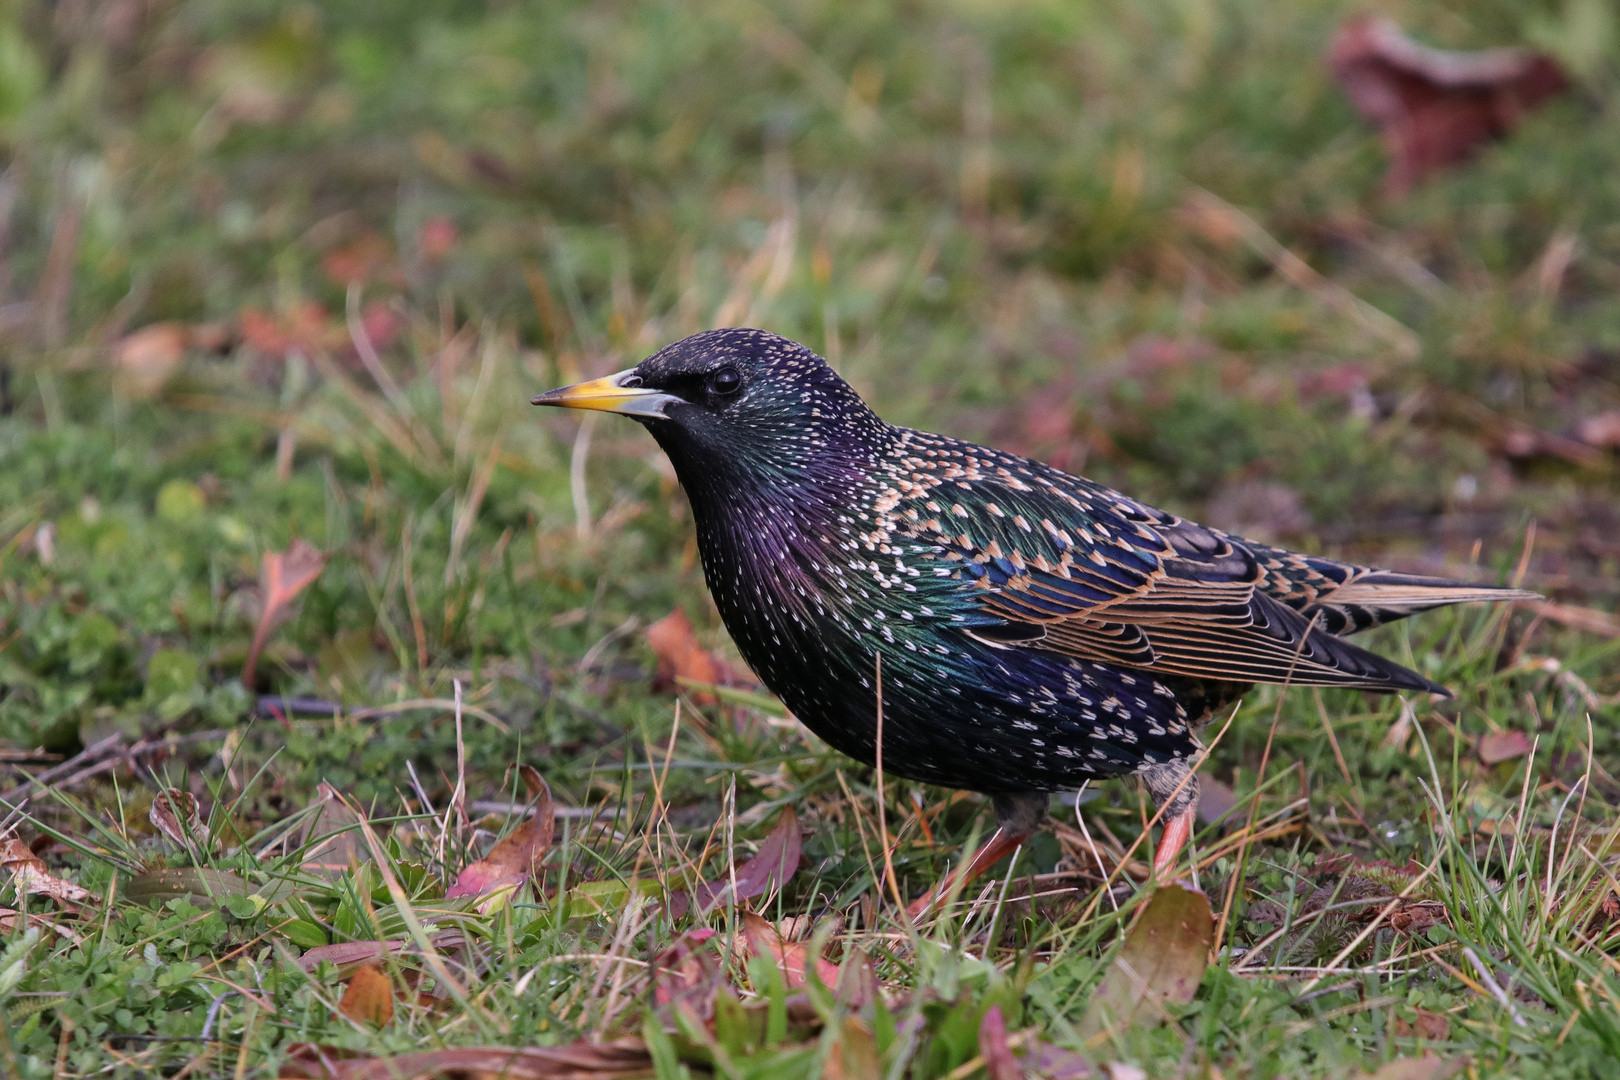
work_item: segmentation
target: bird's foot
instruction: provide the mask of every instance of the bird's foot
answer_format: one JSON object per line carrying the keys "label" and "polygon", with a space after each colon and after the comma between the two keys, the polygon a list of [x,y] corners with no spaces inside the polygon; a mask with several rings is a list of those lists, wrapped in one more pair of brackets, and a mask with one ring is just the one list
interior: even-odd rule
{"label": "bird's foot", "polygon": [[912,921],[918,920],[958,889],[974,880],[1003,858],[1018,851],[1032,833],[1026,832],[1011,832],[1004,828],[999,828],[989,841],[977,851],[965,866],[958,869],[907,907],[907,913]]}

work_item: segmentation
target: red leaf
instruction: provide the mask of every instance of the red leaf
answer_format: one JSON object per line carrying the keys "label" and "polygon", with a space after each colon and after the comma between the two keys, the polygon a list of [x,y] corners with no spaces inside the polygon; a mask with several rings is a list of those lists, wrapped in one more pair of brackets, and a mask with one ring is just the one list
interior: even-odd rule
{"label": "red leaf", "polygon": [[486,856],[467,866],[446,893],[446,899],[483,895],[505,887],[514,889],[529,879],[534,870],[551,846],[554,830],[554,808],[548,787],[535,769],[525,764],[519,768],[533,800],[537,800],[535,814],[494,846]]}
{"label": "red leaf", "polygon": [[[785,884],[797,870],[802,842],[797,815],[791,806],[785,806],[777,822],[755,856],[735,868],[736,902],[758,897]],[[732,880],[729,875],[723,879],[698,885],[693,891],[701,909],[706,910],[722,903],[731,895]],[[677,891],[670,896],[670,911],[675,918],[684,914],[693,898],[683,891]]]}
{"label": "red leaf", "polygon": [[1525,113],[1568,88],[1568,79],[1551,57],[1521,49],[1504,48],[1478,52],[1451,52],[1419,45],[1389,19],[1360,16],[1342,24],[1330,45],[1329,60],[1335,75],[1354,107],[1380,128],[1391,160],[1384,188],[1392,195],[1402,195],[1423,178],[1469,159],[1485,142],[1505,136]]}
{"label": "red leaf", "polygon": [[[655,691],[669,692],[676,690],[678,678],[714,685],[738,686],[750,685],[753,681],[722,659],[702,648],[697,641],[693,626],[683,610],[678,609],[647,628],[646,638],[657,659],[657,671],[652,685]],[[714,694],[704,691],[693,691],[692,700],[699,705],[710,705],[716,702]]]}
{"label": "red leaf", "polygon": [[978,1031],[979,1051],[990,1080],[1024,1080],[1024,1070],[1009,1046],[1005,1022],[999,1005],[993,1005],[986,1011]]}
{"label": "red leaf", "polygon": [[263,608],[245,664],[242,681],[249,690],[254,689],[257,661],[271,631],[290,603],[321,574],[328,557],[325,553],[300,538],[294,540],[287,552],[268,552],[263,556],[261,576]]}
{"label": "red leaf", "polygon": [[[803,942],[789,943],[784,941],[768,920],[753,912],[743,912],[742,926],[748,950],[751,954],[770,958],[783,973],[785,985],[791,990],[805,987],[810,961],[809,950]],[[815,970],[823,985],[833,989],[839,985],[840,968],[819,956],[815,960]]]}

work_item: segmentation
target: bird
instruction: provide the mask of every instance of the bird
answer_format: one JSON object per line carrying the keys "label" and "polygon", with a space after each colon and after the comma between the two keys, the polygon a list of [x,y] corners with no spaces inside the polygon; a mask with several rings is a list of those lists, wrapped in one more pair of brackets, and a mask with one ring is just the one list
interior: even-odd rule
{"label": "bird", "polygon": [[901,778],[988,795],[998,829],[973,858],[913,906],[914,914],[1017,850],[1044,824],[1051,795],[1109,777],[1136,775],[1152,798],[1163,833],[1152,860],[1155,878],[1168,880],[1196,822],[1200,725],[1258,683],[1450,695],[1427,677],[1345,640],[1347,635],[1450,604],[1535,598],[1519,589],[1396,572],[1278,548],[1198,524],[1037,460],[884,421],[823,358],[801,344],[756,328],[723,328],[686,336],[624,371],[537,395],[532,404],[619,413],[641,423],[665,452],[690,502],[706,584],[742,659],[794,715],[835,750]]}

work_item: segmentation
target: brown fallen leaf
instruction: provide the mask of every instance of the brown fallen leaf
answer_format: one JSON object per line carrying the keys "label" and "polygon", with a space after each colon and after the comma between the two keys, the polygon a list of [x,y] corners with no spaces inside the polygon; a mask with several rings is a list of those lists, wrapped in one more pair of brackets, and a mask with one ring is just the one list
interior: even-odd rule
{"label": "brown fallen leaf", "polygon": [[581,1041],[556,1047],[470,1047],[426,1051],[381,1058],[352,1056],[352,1051],[310,1044],[294,1044],[282,1064],[280,1075],[284,1080],[426,1080],[431,1077],[496,1078],[503,1080],[609,1080],[652,1075],[652,1059],[639,1039],[623,1038],[604,1042]]}
{"label": "brown fallen leaf", "polygon": [[[313,947],[305,951],[297,962],[305,972],[312,972],[323,963],[330,963],[341,970],[359,965],[379,963],[389,955],[409,955],[421,953],[420,947],[412,940],[364,940]],[[429,942],[437,951],[452,951],[463,947],[466,939],[460,930],[445,930],[429,936]]]}
{"label": "brown fallen leaf", "polygon": [[1385,1064],[1374,1073],[1361,1073],[1357,1080],[1446,1080],[1459,1071],[1467,1064],[1466,1060],[1460,1059],[1451,1060],[1443,1059],[1432,1053],[1426,1053],[1418,1058],[1400,1058]]}
{"label": "brown fallen leaf", "polygon": [[261,573],[262,609],[244,668],[242,682],[250,691],[254,688],[258,660],[270,633],[285,615],[291,602],[321,574],[329,556],[301,538],[296,538],[286,552],[268,552],[263,556]]}
{"label": "brown fallen leaf", "polygon": [[1524,756],[1530,752],[1531,742],[1529,738],[1522,730],[1511,729],[1505,731],[1488,733],[1480,738],[1476,747],[1476,751],[1481,762],[1487,765],[1494,765],[1501,762]]}
{"label": "brown fallen leaf", "polygon": [[28,846],[15,836],[0,844],[0,871],[10,872],[18,893],[46,896],[59,901],[76,904],[95,901],[95,897],[86,889],[51,874],[43,861],[36,856]]}
{"label": "brown fallen leaf", "polygon": [[184,323],[169,321],[145,326],[120,339],[112,348],[112,357],[115,368],[115,387],[122,396],[135,399],[148,399],[158,394],[182,364],[192,334]]}
{"label": "brown fallen leaf", "polygon": [[154,796],[148,816],[150,822],[161,834],[183,850],[194,853],[199,845],[206,850],[211,840],[208,828],[201,820],[198,801],[191,793],[175,788],[168,788]]}
{"label": "brown fallen leaf", "polygon": [[1185,1003],[1191,1001],[1205,970],[1213,933],[1213,922],[1207,897],[1201,891],[1177,884],[1159,886],[1126,936],[1125,943],[1095,991],[1077,1029],[1088,1041],[1116,1025],[1121,1027],[1143,1022],[1156,1024],[1165,1018],[1164,1002]]}
{"label": "brown fallen leaf", "polygon": [[[699,645],[691,621],[680,608],[646,628],[646,639],[657,660],[657,669],[653,682],[653,690],[660,692],[672,692],[678,687],[677,679],[722,686],[743,686],[752,684],[753,680],[739,672],[736,668]],[[710,691],[694,690],[691,698],[697,705],[713,705],[718,700]]]}
{"label": "brown fallen leaf", "polygon": [[1026,1053],[1025,1065],[1035,1075],[1047,1080],[1091,1080],[1098,1076],[1098,1072],[1088,1059],[1077,1053],[1037,1040],[1030,1045]]}
{"label": "brown fallen leaf", "polygon": [[358,968],[350,978],[338,1006],[338,1013],[357,1023],[373,1023],[381,1026],[390,1023],[394,1014],[394,998],[392,985],[388,977],[374,964],[365,964]]}
{"label": "brown fallen leaf", "polygon": [[1009,1044],[1005,1021],[999,1005],[992,1005],[985,1013],[980,1024],[978,1034],[979,1053],[989,1080],[1024,1080],[1025,1074],[1023,1066],[1014,1055]]}
{"label": "brown fallen leaf", "polygon": [[487,855],[464,868],[446,894],[447,899],[486,895],[499,890],[511,892],[528,880],[552,844],[555,818],[552,799],[548,788],[538,771],[524,764],[519,770],[535,804],[535,813],[493,846]]}
{"label": "brown fallen leaf", "polygon": [[0,907],[0,932],[8,934],[13,933],[20,925],[25,929],[32,926],[38,926],[47,929],[77,945],[83,941],[82,935],[62,924],[43,917],[33,912],[23,913],[11,908]]}
{"label": "brown fallen leaf", "polygon": [[365,858],[358,837],[359,816],[330,784],[323,780],[318,785],[316,798],[322,807],[300,837],[300,845],[306,845],[302,867],[305,871],[329,877],[341,876]]}
{"label": "brown fallen leaf", "polygon": [[[785,806],[776,824],[761,845],[758,854],[735,868],[735,898],[737,902],[758,897],[784,885],[797,870],[802,848],[802,839],[797,815],[791,806]],[[728,875],[719,880],[698,885],[690,894],[683,890],[671,893],[669,904],[671,915],[677,918],[685,913],[694,898],[704,911],[723,903],[731,895],[732,877]]]}
{"label": "brown fallen leaf", "polygon": [[1355,109],[1379,128],[1391,160],[1383,185],[1390,195],[1402,195],[1424,178],[1470,159],[1485,143],[1505,136],[1526,113],[1568,88],[1568,78],[1552,58],[1523,49],[1505,48],[1476,52],[1445,51],[1417,44],[1388,18],[1358,16],[1343,23],[1333,37],[1328,57],[1333,73]]}
{"label": "brown fallen leaf", "polygon": [[1419,1008],[1412,1008],[1413,1018],[1410,1022],[1399,1016],[1395,1017],[1392,1025],[1394,1034],[1398,1037],[1415,1037],[1438,1041],[1448,1039],[1450,1031],[1449,1018],[1444,1014],[1433,1012]]}
{"label": "brown fallen leaf", "polygon": [[[742,912],[742,927],[747,948],[752,955],[767,957],[773,961],[781,971],[788,989],[803,989],[812,962],[807,945],[802,942],[789,943],[784,941],[768,920],[752,912]],[[830,988],[838,987],[840,980],[840,968],[817,955],[813,966],[822,984]]]}

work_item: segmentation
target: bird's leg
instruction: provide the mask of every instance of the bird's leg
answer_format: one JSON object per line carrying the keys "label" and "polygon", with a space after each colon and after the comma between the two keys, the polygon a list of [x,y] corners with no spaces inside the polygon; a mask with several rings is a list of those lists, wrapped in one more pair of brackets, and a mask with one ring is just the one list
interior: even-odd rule
{"label": "bird's leg", "polygon": [[1163,832],[1153,860],[1153,875],[1156,880],[1169,880],[1181,852],[1190,839],[1195,825],[1199,792],[1198,780],[1187,761],[1177,760],[1147,769],[1141,775],[1156,807],[1162,809]]}
{"label": "bird's leg", "polygon": [[958,888],[974,880],[1003,858],[1017,851],[1041,826],[1045,819],[1049,797],[1046,793],[993,794],[992,799],[999,827],[987,843],[978,850],[967,864],[954,871],[944,880],[910,905],[907,910],[912,919],[918,919]]}

